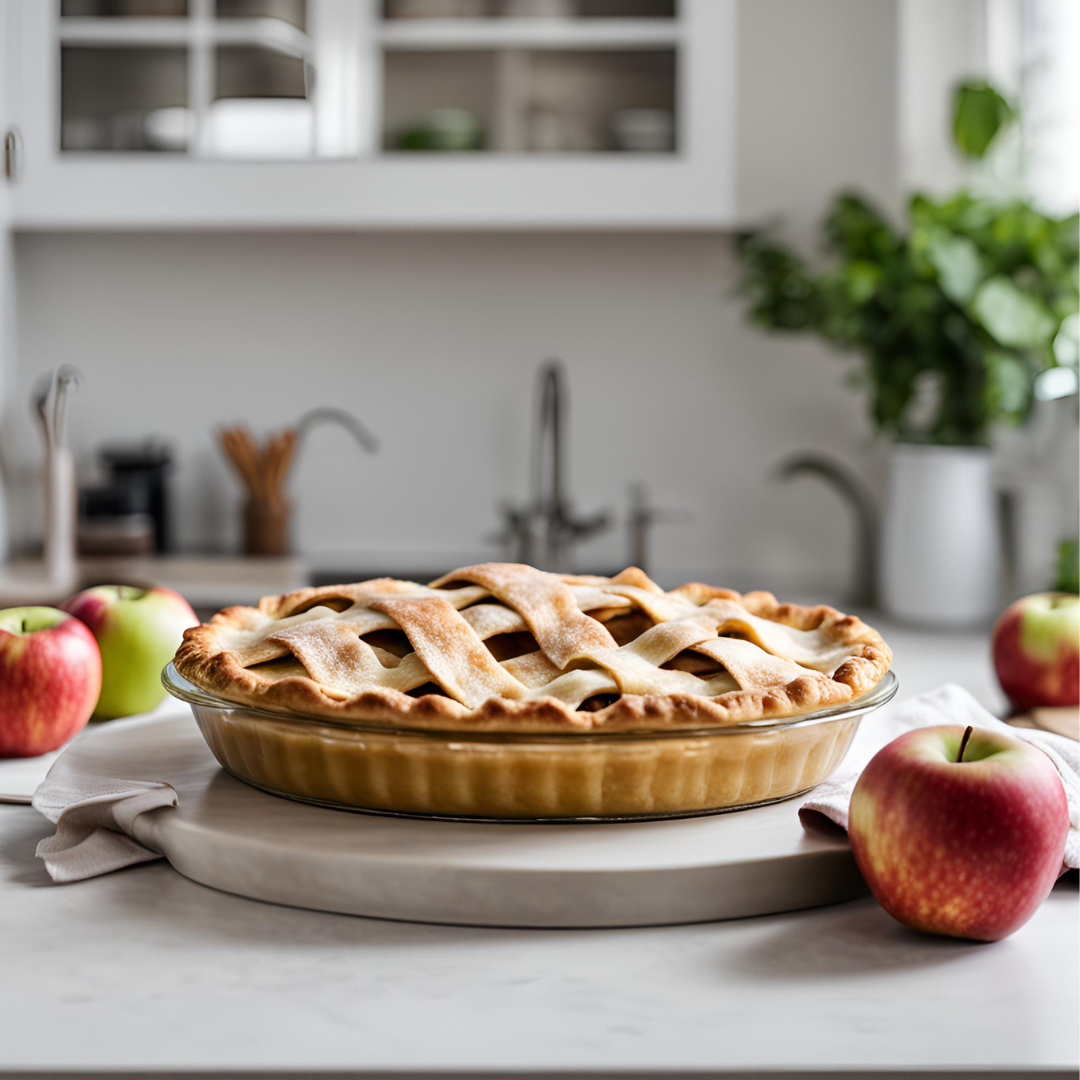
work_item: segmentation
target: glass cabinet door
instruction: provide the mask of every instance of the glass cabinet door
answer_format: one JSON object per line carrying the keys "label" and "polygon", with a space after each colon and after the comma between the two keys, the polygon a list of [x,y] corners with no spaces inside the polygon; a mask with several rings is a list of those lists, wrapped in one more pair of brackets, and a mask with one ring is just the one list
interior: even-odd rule
{"label": "glass cabinet door", "polygon": [[356,156],[359,130],[342,119],[356,115],[355,91],[357,0],[60,0],[60,151],[176,153],[202,158],[282,160]]}
{"label": "glass cabinet door", "polygon": [[382,0],[379,30],[382,76],[381,148],[385,151],[464,151],[535,153],[675,152],[678,148],[677,102],[679,25],[675,0]]}
{"label": "glass cabinet door", "polygon": [[677,111],[679,20],[674,0],[60,0],[60,150],[166,153],[209,159],[309,159],[420,151],[544,153],[674,153],[680,149]]}

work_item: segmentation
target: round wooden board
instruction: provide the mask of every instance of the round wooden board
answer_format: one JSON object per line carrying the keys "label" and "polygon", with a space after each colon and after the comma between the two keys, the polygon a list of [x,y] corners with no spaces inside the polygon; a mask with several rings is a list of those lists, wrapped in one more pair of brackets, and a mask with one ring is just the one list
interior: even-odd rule
{"label": "round wooden board", "polygon": [[138,840],[163,852],[175,869],[195,882],[258,900],[317,910],[411,921],[509,927],[609,927],[675,924],[753,916],[829,904],[861,895],[866,891],[843,836],[807,835],[798,820],[799,799],[717,816],[665,821],[566,825],[439,822],[346,812],[296,803],[248,787],[219,768],[190,717],[173,716],[89,732],[66,751],[69,762],[88,775],[167,781],[178,791],[179,807],[154,810],[137,818],[133,829]]}

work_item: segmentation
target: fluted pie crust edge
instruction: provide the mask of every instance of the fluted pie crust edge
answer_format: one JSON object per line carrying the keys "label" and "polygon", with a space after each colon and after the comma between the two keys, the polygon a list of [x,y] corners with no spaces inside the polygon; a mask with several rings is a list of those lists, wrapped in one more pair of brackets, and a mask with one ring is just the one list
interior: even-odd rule
{"label": "fluted pie crust edge", "polygon": [[[698,729],[789,717],[849,702],[876,686],[890,668],[891,652],[878,633],[856,617],[825,606],[808,607],[780,602],[768,591],[743,594],[694,582],[666,593],[634,567],[613,578],[552,575],[514,564],[484,564],[457,571],[427,586],[390,579],[306,589],[262,600],[257,608],[231,607],[187,633],[174,661],[178,671],[195,685],[229,702],[296,716],[419,730],[554,733],[636,730]],[[384,686],[351,692],[311,677],[303,667],[286,675],[242,660],[275,651],[305,617],[310,641],[297,653],[309,664],[321,663],[343,640],[352,647],[350,612],[389,611],[403,621],[408,604],[430,605],[438,618],[470,588],[469,601],[453,611],[454,630],[472,605],[505,606],[544,644],[546,611],[552,607],[576,630],[581,619],[604,628],[636,617],[653,630],[709,624],[723,641],[748,641],[757,646],[752,662],[742,662],[731,688],[719,694],[619,692],[613,701],[590,712],[552,696],[506,696],[496,693],[472,704],[441,692],[413,694]],[[761,640],[778,636],[770,627],[794,631],[786,636],[810,656],[815,669],[792,662],[773,641],[770,650]],[[545,594],[543,610],[513,610],[520,581]],[[580,670],[583,661],[575,659],[555,672]],[[657,681],[666,685],[675,678],[658,669]],[[255,641],[245,654],[234,642]]]}

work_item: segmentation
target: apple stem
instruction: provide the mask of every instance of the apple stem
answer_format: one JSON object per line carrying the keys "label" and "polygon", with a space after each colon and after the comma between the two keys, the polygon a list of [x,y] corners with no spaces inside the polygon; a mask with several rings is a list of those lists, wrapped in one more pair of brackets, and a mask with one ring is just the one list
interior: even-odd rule
{"label": "apple stem", "polygon": [[958,752],[957,763],[961,763],[970,737],[973,731],[973,727],[969,725],[964,732]]}

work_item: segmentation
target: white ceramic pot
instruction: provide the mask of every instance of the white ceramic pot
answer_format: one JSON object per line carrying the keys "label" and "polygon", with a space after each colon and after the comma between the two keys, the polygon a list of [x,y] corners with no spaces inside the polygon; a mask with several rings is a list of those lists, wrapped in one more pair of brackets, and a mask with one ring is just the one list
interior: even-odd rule
{"label": "white ceramic pot", "polygon": [[998,511],[989,449],[898,444],[891,449],[889,492],[884,513],[880,587],[882,604],[888,614],[904,621],[943,627],[985,625],[1000,607],[1001,567]]}

